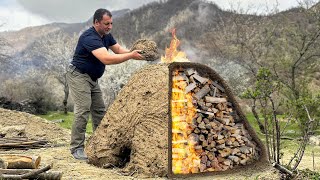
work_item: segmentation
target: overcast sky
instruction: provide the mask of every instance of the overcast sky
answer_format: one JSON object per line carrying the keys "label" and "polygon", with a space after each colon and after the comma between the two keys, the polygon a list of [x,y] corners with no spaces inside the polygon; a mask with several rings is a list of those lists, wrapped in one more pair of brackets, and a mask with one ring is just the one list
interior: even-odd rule
{"label": "overcast sky", "polygon": [[[126,8],[133,9],[156,0],[83,0],[71,1],[69,0],[0,0],[0,31],[13,30],[18,30],[25,27],[34,26],[55,22],[64,22],[68,23],[75,22],[83,22],[89,19],[97,8],[106,8],[112,11]],[[240,8],[247,9],[258,9],[259,13],[266,11],[266,4],[271,8],[275,6],[277,0],[241,0]],[[223,9],[230,9],[230,4],[237,10],[239,7],[239,0],[207,0],[214,2]],[[280,11],[285,10],[289,8],[298,6],[298,0],[278,0],[278,7]]]}

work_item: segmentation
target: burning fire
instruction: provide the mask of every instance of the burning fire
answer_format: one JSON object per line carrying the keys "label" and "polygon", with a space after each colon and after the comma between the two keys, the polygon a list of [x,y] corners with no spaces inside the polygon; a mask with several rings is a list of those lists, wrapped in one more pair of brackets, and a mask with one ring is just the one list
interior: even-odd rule
{"label": "burning fire", "polygon": [[179,40],[176,36],[176,31],[174,28],[171,32],[172,34],[172,38],[169,49],[167,47],[165,51],[165,57],[161,56],[161,63],[165,63],[180,62],[189,62],[189,60],[187,58],[185,53],[181,51],[178,51],[177,49],[180,44],[180,42]]}
{"label": "burning fire", "polygon": [[195,149],[194,146],[197,142],[192,137],[188,137],[188,133],[187,132],[192,130],[190,126],[195,115],[196,111],[192,103],[192,97],[191,93],[185,93],[185,89],[187,85],[187,83],[179,78],[179,72],[177,69],[174,73],[172,88],[172,104],[171,108],[172,118],[172,169],[173,173],[178,174],[185,174],[198,172],[200,164],[200,158]]}
{"label": "burning fire", "polygon": [[[181,77],[177,69],[173,74],[171,111],[172,117],[172,170],[174,174],[183,174],[194,173],[198,172],[200,164],[200,158],[199,154],[200,152],[196,152],[195,148],[196,140],[191,137],[188,137],[188,132],[192,131],[191,124],[196,112],[192,102],[192,93],[185,93],[185,90],[188,84]],[[166,49],[166,56],[161,58],[161,62],[168,63],[180,61],[188,61],[184,52],[177,51],[177,47],[179,46],[180,42],[177,38],[175,34],[175,30],[173,30],[172,33],[173,38],[170,44],[170,47]]]}

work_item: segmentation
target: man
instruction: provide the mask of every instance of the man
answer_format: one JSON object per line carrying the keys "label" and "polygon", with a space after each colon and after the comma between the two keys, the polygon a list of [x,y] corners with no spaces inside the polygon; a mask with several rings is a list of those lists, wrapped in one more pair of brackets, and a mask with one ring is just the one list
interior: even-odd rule
{"label": "man", "polygon": [[[109,10],[103,9],[99,9],[95,11],[93,19],[93,26],[87,30],[80,36],[73,59],[68,69],[67,76],[67,80],[70,90],[70,95],[74,102],[74,112],[75,116],[72,128],[70,150],[74,158],[86,161],[87,157],[84,151],[84,146],[86,127],[90,112],[92,117],[93,129],[94,131],[100,123],[105,114],[105,107],[102,96],[102,93],[97,80],[103,75],[105,69],[105,65],[121,63],[130,59],[134,59],[139,60],[143,59],[138,50],[130,51],[120,46],[114,39],[110,32],[112,28],[112,16]],[[111,49],[115,54],[110,54],[107,49]]]}

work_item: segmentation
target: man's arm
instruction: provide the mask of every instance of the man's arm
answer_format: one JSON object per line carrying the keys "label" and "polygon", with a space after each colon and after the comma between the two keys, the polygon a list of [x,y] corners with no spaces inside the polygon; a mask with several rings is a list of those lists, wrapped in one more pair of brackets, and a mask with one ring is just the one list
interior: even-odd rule
{"label": "man's arm", "polygon": [[139,50],[133,50],[135,51],[119,54],[113,54],[109,53],[107,49],[104,47],[103,47],[92,51],[92,54],[104,64],[108,65],[109,64],[117,64],[126,61],[130,59],[134,59],[139,60],[143,59],[143,55],[142,57],[140,53],[139,55]]}
{"label": "man's arm", "polygon": [[129,53],[130,51],[128,49],[124,48],[117,43],[115,45],[111,46],[110,47],[111,50],[116,54],[120,54]]}

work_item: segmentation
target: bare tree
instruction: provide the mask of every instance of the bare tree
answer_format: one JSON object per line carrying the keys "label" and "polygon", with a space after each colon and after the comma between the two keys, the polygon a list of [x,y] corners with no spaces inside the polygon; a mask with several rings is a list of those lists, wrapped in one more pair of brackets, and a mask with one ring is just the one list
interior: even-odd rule
{"label": "bare tree", "polygon": [[[0,37],[0,63],[4,63],[4,61],[9,59],[10,57],[6,51],[7,48],[11,46],[9,44],[4,38]],[[0,27],[4,25],[2,24],[0,24]]]}
{"label": "bare tree", "polygon": [[50,74],[53,74],[56,78],[64,87],[64,92],[65,96],[63,101],[64,113],[67,113],[67,103],[69,92],[68,85],[66,81],[66,71],[69,64],[73,56],[76,43],[78,39],[78,35],[74,34],[71,36],[60,31],[48,35],[39,40],[35,42],[33,48],[37,48],[35,52],[39,53],[34,55],[45,57],[47,59],[46,68]]}
{"label": "bare tree", "polygon": [[[248,15],[233,13],[229,13],[229,18],[221,17],[221,21],[220,28],[223,30],[217,35],[213,35],[216,44],[222,44],[225,46],[219,46],[221,53],[225,58],[233,60],[237,62],[247,70],[248,74],[251,78],[251,87],[247,89],[244,97],[251,99],[252,103],[251,109],[253,114],[259,125],[260,131],[265,134],[267,147],[269,152],[269,160],[280,164],[281,154],[281,134],[284,130],[280,128],[278,116],[279,108],[296,122],[300,125],[301,136],[303,139],[293,158],[287,165],[290,169],[295,170],[298,166],[304,153],[308,138],[310,134],[316,127],[316,121],[319,121],[319,103],[318,98],[307,88],[314,74],[319,71],[320,20],[319,4],[312,7],[308,6],[299,7],[293,10],[279,13],[276,9],[273,14],[265,15]],[[297,160],[292,166],[293,159]],[[262,113],[262,119],[258,116]]]}

